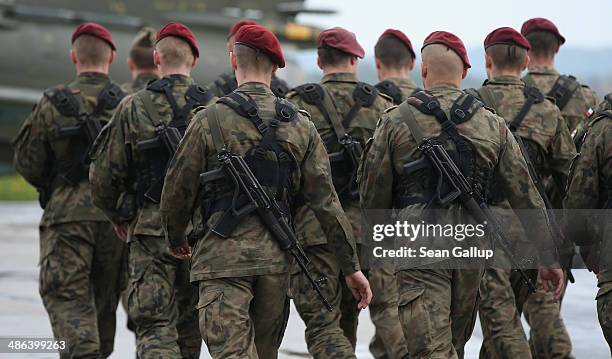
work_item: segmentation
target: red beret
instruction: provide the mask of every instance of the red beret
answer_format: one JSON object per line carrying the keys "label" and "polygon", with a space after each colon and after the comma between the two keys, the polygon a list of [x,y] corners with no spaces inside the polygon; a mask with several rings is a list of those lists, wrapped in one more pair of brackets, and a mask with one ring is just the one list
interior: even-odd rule
{"label": "red beret", "polygon": [[486,50],[489,46],[500,44],[515,45],[523,48],[528,50],[531,48],[530,44],[526,38],[521,34],[517,31],[512,28],[508,27],[502,27],[493,31],[485,38],[484,43],[484,47]]}
{"label": "red beret", "polygon": [[526,36],[529,33],[535,31],[547,31],[553,33],[558,39],[561,45],[565,43],[565,38],[560,34],[558,29],[554,23],[547,19],[543,18],[534,18],[524,22],[521,29],[521,33]]}
{"label": "red beret", "polygon": [[340,27],[335,27],[323,31],[318,35],[317,44],[318,48],[327,47],[337,49],[363,59],[365,53],[361,45],[357,42],[356,35],[352,32]]}
{"label": "red beret", "polygon": [[111,32],[101,25],[91,22],[80,24],[72,34],[72,43],[74,43],[77,38],[82,35],[88,35],[96,37],[108,43],[113,51],[117,49],[116,48]]}
{"label": "red beret", "polygon": [[276,36],[268,29],[261,25],[256,24],[254,25],[243,25],[238,31],[235,38],[236,44],[242,44],[261,51],[267,55],[273,62],[277,64],[279,68],[283,68],[285,66],[285,62],[280,43]]}
{"label": "red beret", "polygon": [[242,20],[237,22],[231,27],[227,37],[228,39],[235,35],[242,26],[249,25],[257,25],[258,23],[252,20]]}
{"label": "red beret", "polygon": [[437,44],[441,44],[445,45],[455,52],[460,58],[464,64],[464,68],[470,68],[471,66],[468,58],[467,51],[461,39],[460,39],[455,35],[451,33],[444,31],[435,31],[428,36],[424,41],[421,51],[428,45]]}
{"label": "red beret", "polygon": [[195,57],[199,57],[199,48],[195,37],[192,31],[186,26],[180,23],[176,22],[170,22],[163,26],[158,32],[156,38],[156,42],[158,42],[162,39],[166,37],[171,36],[180,38],[189,44]]}
{"label": "red beret", "polygon": [[383,32],[379,39],[383,37],[388,35],[390,36],[394,36],[406,45],[406,46],[412,54],[413,58],[416,58],[416,55],[412,46],[411,42],[407,36],[401,31],[396,29],[388,29]]}

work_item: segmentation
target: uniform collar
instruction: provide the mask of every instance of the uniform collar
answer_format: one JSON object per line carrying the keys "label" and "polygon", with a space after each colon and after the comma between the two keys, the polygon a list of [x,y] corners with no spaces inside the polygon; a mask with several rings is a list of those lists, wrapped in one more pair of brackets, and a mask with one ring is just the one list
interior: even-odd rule
{"label": "uniform collar", "polygon": [[247,82],[240,85],[237,90],[240,91],[244,92],[248,94],[255,94],[268,95],[275,96],[270,87],[263,83],[259,82]]}
{"label": "uniform collar", "polygon": [[166,80],[170,83],[171,87],[172,86],[180,85],[187,86],[194,84],[193,80],[190,76],[186,76],[181,74],[174,74],[170,75],[167,75],[162,78]]}
{"label": "uniform collar", "polygon": [[459,88],[454,85],[450,84],[449,84],[442,83],[433,85],[429,88],[427,90],[431,92],[443,91],[462,92]]}
{"label": "uniform collar", "polygon": [[557,76],[560,74],[559,73],[555,68],[543,66],[537,66],[529,69],[528,73],[532,74],[536,74],[553,75]]}
{"label": "uniform collar", "polygon": [[497,76],[490,80],[485,83],[488,84],[493,84],[512,85],[523,85],[524,83],[519,79],[513,76],[503,75],[499,76]]}
{"label": "uniform collar", "polygon": [[83,72],[79,74],[78,73],[77,80],[79,82],[92,83],[99,83],[109,81],[110,79],[109,75],[107,74],[102,73],[98,72]]}
{"label": "uniform collar", "polygon": [[343,73],[335,73],[327,74],[322,77],[321,83],[332,82],[343,82],[356,83],[358,82],[356,74],[351,73],[347,73],[341,72]]}
{"label": "uniform collar", "polygon": [[142,73],[138,75],[134,81],[147,83],[152,80],[158,79],[157,75],[156,75],[152,73]]}

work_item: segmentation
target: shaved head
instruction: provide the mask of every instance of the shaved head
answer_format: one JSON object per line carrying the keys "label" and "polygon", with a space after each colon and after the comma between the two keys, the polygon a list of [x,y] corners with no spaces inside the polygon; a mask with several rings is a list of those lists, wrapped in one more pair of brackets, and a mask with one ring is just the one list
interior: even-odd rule
{"label": "shaved head", "polygon": [[76,61],[82,66],[91,67],[102,66],[110,62],[112,54],[112,49],[108,43],[96,37],[85,34],[79,36],[74,42],[72,46],[72,50],[76,58]]}
{"label": "shaved head", "polygon": [[270,58],[259,51],[245,45],[239,44],[234,44],[234,52],[236,59],[237,67],[246,72],[255,72],[263,74],[271,74],[274,70],[274,63],[270,59]]}
{"label": "shaved head", "polygon": [[194,56],[191,48],[188,43],[183,40],[173,36],[168,36],[163,38],[155,44],[155,49],[159,56],[160,65],[167,67],[190,67],[194,60]]}
{"label": "shaved head", "polygon": [[422,62],[427,65],[429,76],[432,76],[444,78],[453,78],[460,77],[464,69],[464,65],[460,57],[455,52],[445,45],[441,44],[433,44],[425,47],[422,52]]}

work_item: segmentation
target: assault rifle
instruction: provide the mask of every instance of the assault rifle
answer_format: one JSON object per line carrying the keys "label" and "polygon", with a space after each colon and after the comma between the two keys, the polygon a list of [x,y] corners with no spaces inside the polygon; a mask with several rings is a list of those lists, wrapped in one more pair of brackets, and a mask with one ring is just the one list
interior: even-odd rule
{"label": "assault rifle", "polygon": [[[510,241],[505,234],[488,206],[474,191],[468,181],[447,152],[442,145],[433,139],[426,139],[418,146],[419,150],[423,153],[424,157],[418,160],[408,163],[404,167],[404,173],[409,174],[426,166],[428,160],[431,165],[438,175],[437,192],[437,200],[441,206],[445,206],[457,199],[478,223],[486,224],[497,245],[499,245],[508,257],[513,269],[517,271],[528,288],[530,292],[535,293],[537,288],[527,274],[524,266],[515,259],[510,249]],[[441,194],[443,187],[448,187],[450,191]]]}
{"label": "assault rifle", "polygon": [[[299,244],[294,232],[286,220],[282,211],[275,200],[270,198],[243,158],[226,151],[218,153],[218,158],[222,168],[200,174],[200,179],[202,184],[229,177],[234,184],[234,191],[231,205],[211,230],[222,237],[227,238],[241,217],[256,212],[283,251],[288,251],[295,259],[304,274],[312,285],[320,299],[330,312],[333,308],[321,290],[321,283],[325,281],[325,277],[314,279],[308,268],[310,261]],[[233,224],[228,227],[227,223]]]}
{"label": "assault rifle", "polygon": [[347,134],[338,141],[344,147],[341,151],[330,153],[329,156],[330,163],[338,161],[348,160],[351,166],[351,177],[350,182],[348,185],[348,194],[351,199],[359,199],[359,193],[357,183],[357,172],[363,152],[362,146],[360,142],[355,140]]}

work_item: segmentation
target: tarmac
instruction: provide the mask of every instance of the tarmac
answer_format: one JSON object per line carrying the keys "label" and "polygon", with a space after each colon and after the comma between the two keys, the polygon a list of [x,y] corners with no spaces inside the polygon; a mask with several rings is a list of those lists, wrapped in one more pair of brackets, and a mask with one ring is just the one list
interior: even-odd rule
{"label": "tarmac", "polygon": [[[39,250],[37,225],[42,212],[36,203],[0,203],[0,337],[51,337],[52,333],[48,318],[38,293],[38,256]],[[573,353],[576,358],[601,359],[610,359],[610,354],[597,320],[595,296],[597,291],[595,275],[585,270],[575,270],[576,283],[568,287],[562,308],[562,314],[573,343]],[[304,325],[293,307],[279,355],[279,359],[308,358],[304,337]],[[114,352],[110,358],[134,358],[134,335],[125,328],[126,316],[121,306],[117,314],[117,328]],[[374,332],[374,328],[370,320],[368,311],[364,310],[360,315],[360,320],[358,336],[357,355],[358,359],[371,359],[368,349],[368,343]],[[478,324],[467,346],[465,358],[477,358],[482,340],[482,334]],[[57,354],[0,354],[0,358],[58,358]],[[204,345],[201,358],[210,358]]]}

